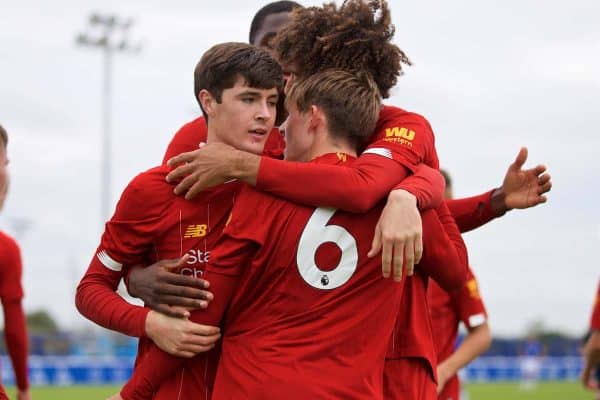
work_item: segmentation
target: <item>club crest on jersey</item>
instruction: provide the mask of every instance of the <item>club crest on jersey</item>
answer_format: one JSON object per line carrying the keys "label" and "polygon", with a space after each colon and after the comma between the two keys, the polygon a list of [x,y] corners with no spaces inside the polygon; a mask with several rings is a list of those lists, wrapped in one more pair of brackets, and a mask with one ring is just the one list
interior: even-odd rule
{"label": "club crest on jersey", "polygon": [[329,278],[325,273],[321,278],[321,283],[323,286],[327,286],[329,283]]}
{"label": "club crest on jersey", "polygon": [[189,225],[187,228],[183,237],[187,239],[188,238],[198,238],[206,236],[207,232],[207,225],[205,224],[198,224],[196,225]]}

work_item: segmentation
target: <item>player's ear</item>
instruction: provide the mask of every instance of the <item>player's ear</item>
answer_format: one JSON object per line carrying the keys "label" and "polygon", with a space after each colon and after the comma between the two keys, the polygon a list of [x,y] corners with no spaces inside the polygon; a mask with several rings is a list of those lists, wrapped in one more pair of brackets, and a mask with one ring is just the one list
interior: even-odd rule
{"label": "player's ear", "polygon": [[324,125],[325,121],[325,117],[323,112],[320,107],[316,106],[317,105],[312,105],[310,108],[310,124],[309,126],[311,130],[315,130],[319,127],[325,126]]}
{"label": "player's ear", "polygon": [[216,100],[208,90],[202,89],[198,94],[198,99],[203,109],[209,117],[214,116]]}

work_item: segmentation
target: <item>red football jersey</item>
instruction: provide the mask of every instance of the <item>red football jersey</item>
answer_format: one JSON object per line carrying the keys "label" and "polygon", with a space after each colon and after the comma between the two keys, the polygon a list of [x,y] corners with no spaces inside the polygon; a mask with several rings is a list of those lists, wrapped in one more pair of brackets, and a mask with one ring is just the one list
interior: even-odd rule
{"label": "red football jersey", "polygon": [[[200,142],[206,142],[207,138],[207,126],[203,117],[199,117],[182,126],[176,133],[169,144],[163,159],[163,166],[169,159],[182,153],[197,150]],[[273,128],[265,144],[263,155],[270,157],[278,158],[282,157],[285,144],[282,136],[277,128]]]}
{"label": "red football jersey", "polygon": [[[445,291],[433,280],[429,281],[428,297],[437,352],[439,361],[443,361],[453,354],[458,336],[459,323],[462,321],[469,330],[481,325],[487,321],[487,313],[479,291],[478,284],[473,272],[469,268],[468,277],[461,289],[451,292]],[[456,374],[446,384],[439,398],[444,400],[451,399],[458,400],[460,395],[460,387],[459,378]]]}
{"label": "red football jersey", "polygon": [[[345,168],[336,168],[283,162],[262,158],[256,187],[287,198],[306,204],[335,206],[345,210],[361,211],[366,207],[372,207],[372,201],[379,201],[411,171],[417,171],[418,166],[423,163],[435,169],[440,166],[435,150],[433,133],[427,120],[421,116],[395,107],[385,106],[381,112],[375,133],[369,146],[353,166],[359,165],[363,172]],[[428,361],[432,378],[430,384],[435,386],[436,354],[426,300],[426,281],[429,275],[422,272],[420,277],[408,280],[397,326],[395,340],[402,345],[394,350],[390,348],[390,359],[401,357],[421,357]],[[455,249],[463,262],[454,269],[446,269],[443,261],[439,265],[445,268],[430,268],[431,276],[437,279],[439,274],[453,274],[453,281],[459,285],[465,280],[467,263],[466,250],[454,221],[451,217],[445,218],[444,227],[451,230]],[[446,204],[443,204],[444,214],[448,213]]]}
{"label": "red football jersey", "polygon": [[9,399],[2,385],[0,383],[0,400],[9,400]]}
{"label": "red football jersey", "polygon": [[[140,336],[137,362],[143,359],[146,348],[153,342],[143,335],[145,318],[148,310],[128,303],[115,293],[124,266],[140,264],[147,265],[162,259],[175,259],[189,253],[188,265],[180,269],[179,273],[199,277],[203,274],[211,252],[229,216],[234,199],[239,189],[239,183],[233,182],[216,187],[204,193],[195,200],[189,201],[173,194],[173,187],[164,180],[169,169],[163,166],[152,169],[137,176],[126,188],[119,201],[114,215],[106,225],[98,250],[78,288],[76,301],[79,309],[85,316],[105,327]],[[193,369],[204,371],[202,374],[188,374],[181,370],[172,370],[171,382],[166,382],[154,399],[177,399],[177,391],[183,391],[190,396],[210,397],[210,390],[216,367],[218,352],[212,351],[194,359]]]}
{"label": "red football jersey", "polygon": [[591,329],[598,330],[600,330],[600,284],[599,284],[594,306],[591,318],[590,325]]}
{"label": "red football jersey", "polygon": [[363,154],[377,154],[393,159],[414,172],[421,163],[439,170],[439,162],[435,147],[435,139],[429,122],[421,115],[390,106],[384,106],[381,110],[375,132],[368,147]]}
{"label": "red football jersey", "polygon": [[[223,352],[213,395],[215,399],[262,398],[382,398],[382,362],[389,343],[372,338],[389,337],[397,311],[400,289],[393,281],[381,278],[379,258],[368,259],[364,256],[369,249],[373,229],[381,211],[381,205],[360,217],[330,209],[302,207],[246,188],[240,195],[233,211],[231,220],[214,252],[206,275],[216,296],[207,311],[195,312],[192,319],[205,324],[217,323],[227,305],[226,298],[232,296],[224,326]],[[425,251],[422,264],[425,271],[443,262],[460,264],[455,248],[448,245],[448,238],[436,213],[432,211],[423,215]],[[158,381],[168,362],[182,362],[159,351],[153,351],[139,367],[122,393],[126,399],[143,399],[152,390],[148,386]],[[331,154],[320,158],[316,162],[327,163],[338,162],[343,156]],[[377,294],[368,300],[369,307],[365,310],[363,292]]]}
{"label": "red football jersey", "polygon": [[13,238],[0,231],[0,299],[2,303],[4,313],[5,329],[4,334],[8,352],[10,356],[15,374],[17,387],[23,391],[29,387],[27,362],[28,348],[28,339],[24,312],[21,301],[24,295],[21,281],[22,277],[22,264],[19,246]]}

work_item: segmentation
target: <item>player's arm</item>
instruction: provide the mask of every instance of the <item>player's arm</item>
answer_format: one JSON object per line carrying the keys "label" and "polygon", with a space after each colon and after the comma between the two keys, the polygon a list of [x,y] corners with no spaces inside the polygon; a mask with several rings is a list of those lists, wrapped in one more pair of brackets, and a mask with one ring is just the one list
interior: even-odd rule
{"label": "player's arm", "polygon": [[22,262],[20,252],[16,243],[10,243],[0,262],[0,296],[4,312],[5,329],[4,333],[7,349],[12,362],[20,398],[27,398],[29,387],[27,362],[28,348],[28,340],[25,315],[22,305],[23,291],[21,282],[22,276]]}
{"label": "player's arm", "polygon": [[180,165],[168,175],[169,181],[176,181],[183,178],[174,191],[178,194],[186,193],[186,198],[191,199],[206,188],[236,178],[269,193],[303,204],[313,206],[329,206],[353,212],[365,212],[386,196],[399,182],[409,175],[410,171],[404,166],[378,154],[364,154],[350,167],[279,160],[244,152],[221,143],[214,143],[196,151],[180,155],[170,160],[169,165]]}
{"label": "player's arm", "polygon": [[124,266],[142,262],[152,243],[152,232],[158,225],[162,210],[158,204],[143,205],[144,200],[153,198],[147,195],[146,187],[151,182],[145,172],[134,179],[124,191],[118,203],[113,217],[107,222],[100,244],[76,290],[75,303],[77,308],[82,315],[103,327],[136,337],[142,336],[145,332],[144,325],[149,310],[129,303],[122,298],[116,291],[124,272]]}
{"label": "player's arm", "polygon": [[[429,124],[423,117],[386,106],[382,114],[383,122],[372,136],[372,140],[356,162],[350,167],[342,169],[338,166],[300,163],[277,160],[240,151],[221,143],[209,144],[198,150],[177,156],[168,161],[168,165],[175,168],[168,176],[169,182],[178,182],[175,190],[177,194],[186,194],[186,198],[192,198],[205,188],[233,179],[239,179],[263,191],[303,204],[313,206],[329,206],[352,212],[366,212],[385,197],[399,183],[422,163],[431,163],[433,168],[438,168],[433,133]],[[428,194],[419,195],[421,188],[417,185],[412,193],[420,200],[426,201]],[[443,186],[438,195],[442,198]],[[425,209],[428,204],[419,204]]]}
{"label": "player's arm", "polygon": [[495,218],[502,216],[508,211],[514,209],[523,209],[534,207],[547,201],[546,194],[552,188],[551,177],[547,172],[545,165],[538,165],[530,169],[522,169],[527,159],[527,148],[521,148],[515,160],[508,168],[501,187],[476,196],[448,201],[448,205],[461,231],[466,232],[481,226]]}
{"label": "player's arm", "polygon": [[146,267],[139,265],[128,268],[125,277],[125,283],[130,296],[141,299],[145,305],[165,315],[178,318],[189,317],[189,309],[205,308],[212,299],[212,294],[209,290],[209,283],[204,279],[183,275],[172,271],[178,267],[178,260],[161,260]]}
{"label": "player's arm", "polygon": [[[149,309],[130,304],[121,297],[116,291],[126,265],[141,263],[151,247],[153,236],[161,223],[164,209],[168,204],[160,193],[165,191],[162,181],[149,177],[148,173],[144,173],[134,179],[125,190],[118,204],[114,215],[107,224],[99,247],[77,289],[75,301],[78,309],[82,315],[103,327],[136,337],[146,335],[155,341],[166,351],[182,351],[193,352],[214,341],[219,330],[215,327],[200,327],[185,320],[149,315]],[[176,266],[181,260],[171,261]],[[171,191],[167,186],[166,191]],[[156,182],[160,183],[157,188]]]}
{"label": "player's arm", "polygon": [[476,327],[469,329],[467,334],[459,346],[451,356],[438,364],[438,393],[440,393],[448,380],[454,376],[461,369],[487,350],[491,344],[491,332],[488,323],[486,322]]}
{"label": "player's arm", "polygon": [[445,360],[440,360],[438,367],[438,393],[440,393],[447,381],[455,375],[462,368],[468,364],[488,349],[492,340],[491,333],[487,319],[487,313],[481,297],[476,279],[470,270],[469,272],[468,279],[462,287],[451,294],[452,300],[452,306],[456,310],[467,330],[467,334],[457,349]]}
{"label": "player's arm", "polygon": [[[375,136],[384,138],[376,140],[350,167],[289,162],[262,157],[236,150],[224,144],[213,144],[194,152],[181,155],[170,160],[169,165],[178,167],[168,175],[169,181],[175,182],[182,179],[175,189],[178,194],[186,193],[186,198],[191,198],[203,189],[223,182],[236,177],[267,192],[304,204],[315,206],[330,206],[348,211],[363,212],[371,208],[394,189],[396,206],[398,220],[405,221],[403,226],[395,225],[389,228],[390,235],[382,236],[388,229],[377,230],[371,254],[376,255],[382,246],[382,262],[385,276],[389,276],[391,258],[385,259],[385,254],[397,254],[394,265],[394,271],[401,270],[403,261],[406,256],[408,269],[412,269],[412,260],[418,262],[420,255],[417,250],[421,248],[421,223],[415,204],[416,199],[420,208],[425,209],[439,204],[443,196],[443,180],[417,168],[423,161],[434,159],[437,167],[437,158],[433,144],[433,134],[429,125],[423,118],[418,117],[404,130],[411,132],[410,141],[396,142],[397,137],[387,138],[386,128]],[[402,186],[398,186],[410,172],[415,172],[414,181],[404,181]],[[397,126],[393,132],[402,132]],[[395,278],[402,274],[394,272]]]}
{"label": "player's arm", "polygon": [[468,267],[468,259],[466,247],[449,211],[444,203],[436,210],[430,210],[423,213],[423,258],[417,267],[433,279],[445,290],[450,292],[459,289],[467,279]]}
{"label": "player's arm", "polygon": [[13,300],[2,303],[4,311],[5,327],[5,340],[7,348],[13,367],[15,374],[17,386],[20,391],[27,391],[29,386],[27,366],[28,340],[25,316],[22,305],[20,300]]}

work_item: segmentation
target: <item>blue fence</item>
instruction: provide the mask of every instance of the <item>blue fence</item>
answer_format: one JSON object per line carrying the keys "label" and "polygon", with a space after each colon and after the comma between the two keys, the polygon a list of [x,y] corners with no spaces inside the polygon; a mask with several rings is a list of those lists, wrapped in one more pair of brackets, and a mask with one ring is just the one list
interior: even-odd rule
{"label": "blue fence", "polygon": [[[63,385],[84,384],[89,385],[112,384],[120,384],[130,376],[134,358],[126,356],[30,356],[29,361],[31,385]],[[481,357],[469,365],[461,374],[465,380],[475,382],[502,381],[512,381],[520,379],[524,368],[524,358],[518,357],[494,357]],[[582,361],[580,357],[567,356],[565,357],[543,357],[539,359],[537,374],[541,380],[577,380],[582,368]],[[14,376],[8,357],[2,356],[0,360],[2,364],[2,379],[5,384],[14,385]]]}

